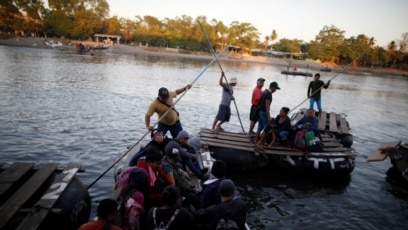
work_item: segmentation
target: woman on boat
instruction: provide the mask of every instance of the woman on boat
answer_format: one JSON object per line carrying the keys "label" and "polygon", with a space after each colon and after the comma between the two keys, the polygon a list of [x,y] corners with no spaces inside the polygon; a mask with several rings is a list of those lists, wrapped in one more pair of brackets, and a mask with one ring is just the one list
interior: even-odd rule
{"label": "woman on boat", "polygon": [[[282,107],[279,114],[274,120],[273,125],[271,128],[272,136],[272,140],[268,146],[268,147],[272,147],[272,146],[278,138],[278,143],[283,142],[287,142],[291,129],[291,121],[289,117],[288,118],[288,113],[290,109],[287,107]],[[267,132],[266,128],[264,132]]]}

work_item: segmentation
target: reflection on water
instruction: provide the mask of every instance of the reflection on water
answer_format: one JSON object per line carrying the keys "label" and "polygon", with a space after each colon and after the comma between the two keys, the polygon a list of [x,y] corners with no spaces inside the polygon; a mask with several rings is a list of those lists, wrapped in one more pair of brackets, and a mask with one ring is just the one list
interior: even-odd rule
{"label": "reflection on water", "polygon": [[[217,110],[221,95],[221,89],[218,85],[220,71],[216,63],[199,75],[210,60],[182,59],[156,56],[116,55],[108,53],[98,53],[94,56],[80,55],[59,50],[46,50],[0,46],[0,161],[32,161],[81,162],[87,170],[78,176],[86,184],[90,184],[122,154],[128,146],[140,139],[146,132],[143,120],[147,105],[156,97],[158,88],[164,86],[174,90],[195,81],[193,88],[186,93],[176,105],[185,129],[194,135],[202,127],[210,127]],[[408,141],[408,79],[400,77],[359,76],[340,74],[333,79],[329,89],[322,91],[324,110],[346,114],[354,137],[353,151],[356,155],[356,166],[350,177],[345,180],[326,181],[282,173],[270,168],[259,172],[237,173],[230,175],[236,182],[238,190],[248,207],[248,222],[253,229],[404,229],[408,215],[407,189],[389,173],[390,161],[365,163],[365,157],[374,151],[381,142],[396,140]],[[306,90],[311,78],[281,75],[279,66],[221,61],[222,66],[228,78],[234,76],[239,79],[235,94],[237,108],[232,107],[233,114],[230,123],[224,125],[227,130],[241,131],[241,121],[246,130],[249,125],[248,120],[250,97],[257,78],[267,78],[266,85],[276,80],[282,89],[273,94],[272,114],[277,114],[282,106],[307,108]],[[90,190],[95,202],[110,195],[113,178],[110,170],[107,175],[97,182]],[[321,73],[325,82],[337,73]]]}

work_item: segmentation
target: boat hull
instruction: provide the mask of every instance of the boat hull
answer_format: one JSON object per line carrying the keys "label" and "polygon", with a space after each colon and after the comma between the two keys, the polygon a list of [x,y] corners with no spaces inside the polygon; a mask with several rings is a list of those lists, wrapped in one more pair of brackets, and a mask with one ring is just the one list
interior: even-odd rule
{"label": "boat hull", "polygon": [[269,157],[264,154],[260,154],[256,157],[254,152],[233,149],[220,147],[209,147],[209,151],[211,152],[211,156],[215,159],[219,160],[223,160],[227,165],[229,171],[255,170],[262,168],[268,165],[270,161]]}
{"label": "boat hull", "polygon": [[354,156],[341,156],[307,155],[303,156],[290,156],[274,155],[270,156],[272,160],[273,164],[285,170],[295,173],[310,174],[324,176],[343,176],[348,175],[354,170],[355,164]]}
{"label": "boat hull", "polygon": [[307,72],[295,71],[282,71],[281,74],[290,75],[297,75],[301,76],[312,77],[312,73]]}

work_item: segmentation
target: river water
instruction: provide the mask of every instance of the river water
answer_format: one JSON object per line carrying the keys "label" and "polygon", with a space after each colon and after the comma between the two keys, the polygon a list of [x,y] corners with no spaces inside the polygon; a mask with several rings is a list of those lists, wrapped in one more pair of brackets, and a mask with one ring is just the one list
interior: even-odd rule
{"label": "river water", "polygon": [[[83,55],[61,50],[49,50],[0,46],[0,162],[24,161],[80,162],[87,170],[77,175],[85,185],[89,185],[125,152],[126,148],[139,140],[146,132],[144,125],[144,115],[148,105],[156,96],[158,88],[164,86],[172,90],[193,82],[193,88],[180,98],[176,106],[181,115],[182,126],[191,134],[197,134],[201,127],[210,127],[217,110],[221,92],[218,84],[220,69],[215,63],[206,69],[209,60],[99,53],[93,56]],[[344,180],[322,181],[297,175],[290,175],[271,168],[254,172],[238,172],[229,176],[236,182],[240,196],[246,202],[248,210],[247,222],[252,229],[406,229],[408,222],[408,185],[395,174],[388,159],[382,162],[367,163],[366,158],[383,142],[398,140],[408,142],[408,78],[392,76],[385,77],[352,75],[331,73],[321,73],[324,82],[334,77],[329,89],[322,91],[324,111],[346,114],[354,139],[352,149],[356,156],[356,166],[350,177]],[[250,96],[258,77],[267,78],[266,85],[276,80],[282,89],[273,95],[272,114],[277,114],[282,106],[302,108],[307,107],[306,92],[310,78],[280,75],[283,67],[271,65],[220,61],[227,77],[237,76],[238,84],[235,90],[236,106],[232,105],[233,114],[230,123],[223,125],[226,130],[241,131],[241,122],[246,131],[249,125],[248,119]],[[107,174],[95,183],[90,189],[94,204],[99,200],[110,196],[113,182],[113,173],[111,169]],[[148,142],[146,137],[141,143]],[[155,116],[151,124],[157,121]]]}

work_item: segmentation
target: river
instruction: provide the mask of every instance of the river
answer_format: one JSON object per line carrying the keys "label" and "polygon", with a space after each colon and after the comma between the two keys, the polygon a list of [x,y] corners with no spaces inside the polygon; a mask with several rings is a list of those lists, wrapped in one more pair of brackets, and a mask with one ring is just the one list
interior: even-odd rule
{"label": "river", "polygon": [[[145,134],[144,115],[148,105],[157,95],[158,88],[164,86],[174,90],[194,81],[193,87],[178,101],[176,108],[180,113],[183,126],[189,133],[196,134],[201,127],[211,127],[221,96],[221,89],[218,85],[220,70],[216,63],[206,68],[208,60],[139,55],[121,55],[98,52],[95,56],[79,55],[70,51],[0,46],[0,162],[28,161],[76,162],[82,163],[86,171],[77,175],[85,185],[90,184],[133,144]],[[393,76],[384,77],[341,74],[323,72],[321,78],[324,82],[333,77],[330,87],[322,92],[322,104],[325,111],[346,114],[354,139],[352,150],[356,155],[356,167],[348,179],[336,181],[324,181],[287,174],[274,169],[251,172],[238,172],[228,176],[236,182],[239,194],[248,207],[247,223],[254,229],[406,229],[408,217],[408,186],[395,174],[389,161],[367,163],[366,158],[383,142],[398,140],[408,142],[408,78]],[[272,65],[221,61],[222,66],[228,78],[234,76],[238,78],[238,84],[234,92],[236,107],[232,106],[233,115],[230,122],[222,126],[227,130],[241,131],[241,122],[246,131],[249,126],[248,116],[251,93],[258,77],[266,78],[266,86],[272,81],[277,81],[282,89],[273,94],[272,114],[277,114],[282,106],[303,108],[307,107],[306,92],[310,78],[280,75],[281,67]],[[110,196],[113,182],[113,173],[111,169],[107,174],[95,183],[90,189],[94,205],[99,200]],[[154,117],[151,124],[158,120]]]}

